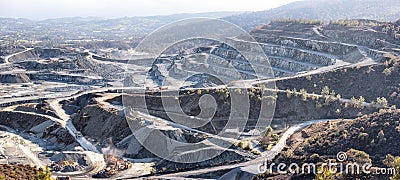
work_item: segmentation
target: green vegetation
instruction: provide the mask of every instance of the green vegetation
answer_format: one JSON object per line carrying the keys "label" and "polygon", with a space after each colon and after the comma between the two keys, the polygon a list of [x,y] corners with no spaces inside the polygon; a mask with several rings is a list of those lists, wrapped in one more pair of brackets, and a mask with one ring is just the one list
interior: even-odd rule
{"label": "green vegetation", "polygon": [[388,54],[390,53],[387,54],[386,53],[384,57],[388,59],[383,63],[386,68],[381,72],[387,76],[391,75],[392,73],[396,71],[397,72],[399,71],[400,63],[400,56],[395,56],[392,54]]}
{"label": "green vegetation", "polygon": [[365,107],[365,98],[362,96],[361,95],[358,99],[354,97],[353,96],[350,100],[350,103],[346,105],[349,105],[355,108],[362,109]]}
{"label": "green vegetation", "polygon": [[302,100],[305,101],[307,101],[308,95],[306,90],[305,89],[301,89],[300,92],[302,96]]}
{"label": "green vegetation", "polygon": [[35,177],[35,180],[51,180],[52,178],[51,179],[51,174],[50,170],[48,166],[46,166],[45,171],[39,171]]}
{"label": "green vegetation", "polygon": [[383,97],[379,98],[379,96],[376,100],[376,103],[375,101],[371,102],[372,107],[373,106],[376,106],[382,108],[387,108],[388,106],[388,102],[386,98]]}
{"label": "green vegetation", "polygon": [[331,92],[328,86],[324,86],[322,90],[321,89],[321,94],[325,99],[325,105],[327,105],[332,102],[333,102],[338,99],[340,98],[336,98],[336,93],[333,89]]}
{"label": "green vegetation", "polygon": [[391,180],[400,180],[400,157],[394,157],[390,154],[386,156],[385,160],[383,160],[383,163],[389,167],[390,167],[394,168],[395,172],[391,178]]}
{"label": "green vegetation", "polygon": [[362,26],[377,26],[381,24],[383,23],[381,23],[376,21],[370,20],[351,20],[343,19],[345,20],[330,21],[330,23],[328,24],[332,25],[349,26],[357,27]]}
{"label": "green vegetation", "polygon": [[330,90],[328,86],[324,86],[321,92],[321,95],[324,96],[328,96],[330,94]]}
{"label": "green vegetation", "polygon": [[275,145],[276,145],[279,140],[279,135],[273,132],[275,131],[270,127],[266,129],[264,133],[263,131],[261,138],[259,140],[260,143],[263,148],[268,151],[269,150]]}
{"label": "green vegetation", "polygon": [[286,89],[286,94],[288,99],[292,98],[291,97],[291,93],[293,93],[288,89]]}
{"label": "green vegetation", "polygon": [[349,149],[346,153],[346,154],[348,157],[347,161],[355,162],[361,164],[369,163],[370,165],[372,162],[372,161],[370,157],[366,152],[354,149]]}
{"label": "green vegetation", "polygon": [[51,175],[51,173],[49,167],[46,167],[44,171],[42,168],[33,167],[29,165],[16,164],[10,165],[12,164],[0,164],[0,180],[2,176],[3,179],[24,179],[45,180],[52,180]]}
{"label": "green vegetation", "polygon": [[277,19],[271,20],[271,23],[293,23],[297,24],[314,25],[321,25],[325,24],[323,22],[318,20],[302,19],[286,18],[280,18],[282,19]]}
{"label": "green vegetation", "polygon": [[334,174],[331,172],[327,166],[319,166],[318,169],[315,179],[318,180],[335,180]]}
{"label": "green vegetation", "polygon": [[244,150],[252,150],[253,148],[251,141],[244,140],[240,140],[237,144],[237,146]]}
{"label": "green vegetation", "polygon": [[297,96],[297,89],[295,88],[294,87],[292,92],[294,96]]}

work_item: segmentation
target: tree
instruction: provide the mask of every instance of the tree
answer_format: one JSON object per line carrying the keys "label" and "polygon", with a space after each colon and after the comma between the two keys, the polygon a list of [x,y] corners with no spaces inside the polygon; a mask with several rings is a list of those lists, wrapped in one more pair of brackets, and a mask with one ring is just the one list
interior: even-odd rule
{"label": "tree", "polygon": [[291,91],[288,89],[286,89],[286,94],[288,99],[291,98]]}
{"label": "tree", "polygon": [[306,90],[305,89],[301,89],[300,92],[302,96],[303,101],[307,101],[308,95]]}
{"label": "tree", "polygon": [[388,107],[388,102],[386,98],[384,97],[380,97],[382,98],[378,98],[376,99],[376,103],[379,107],[383,107],[384,108]]}
{"label": "tree", "polygon": [[365,99],[363,96],[360,96],[358,100],[358,107],[360,108],[364,107]]}
{"label": "tree", "polygon": [[39,171],[35,177],[35,180],[52,180],[51,175],[51,174],[50,170],[48,166],[46,166],[45,171]]}
{"label": "tree", "polygon": [[357,100],[355,97],[352,97],[350,101],[350,102],[352,106],[356,106],[358,101]]}
{"label": "tree", "polygon": [[380,130],[378,134],[378,143],[384,143],[385,141],[385,136],[383,130]]}
{"label": "tree", "polygon": [[328,86],[324,86],[321,92],[321,95],[326,96],[330,94],[330,90]]}

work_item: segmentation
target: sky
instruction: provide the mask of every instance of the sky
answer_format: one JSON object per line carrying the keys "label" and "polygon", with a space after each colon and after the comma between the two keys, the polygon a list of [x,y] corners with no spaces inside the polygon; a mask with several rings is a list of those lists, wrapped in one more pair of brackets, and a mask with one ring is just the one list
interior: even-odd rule
{"label": "sky", "polygon": [[36,20],[65,17],[77,17],[75,16],[86,17],[93,16],[106,18],[110,18],[138,16],[163,15],[182,13],[211,12],[218,11],[256,11],[265,10],[287,4],[299,0],[0,0],[0,17],[25,18]]}

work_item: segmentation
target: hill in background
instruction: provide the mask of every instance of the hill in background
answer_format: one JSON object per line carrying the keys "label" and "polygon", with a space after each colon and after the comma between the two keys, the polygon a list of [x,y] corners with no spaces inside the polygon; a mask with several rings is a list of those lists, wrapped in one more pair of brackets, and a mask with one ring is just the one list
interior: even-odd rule
{"label": "hill in background", "polygon": [[249,30],[255,27],[266,23],[273,19],[288,18],[298,18],[320,20],[325,21],[343,19],[369,19],[387,21],[396,21],[400,16],[400,1],[396,0],[308,0],[302,1],[295,2],[269,10],[246,13],[223,18],[228,21],[236,24],[247,30]]}

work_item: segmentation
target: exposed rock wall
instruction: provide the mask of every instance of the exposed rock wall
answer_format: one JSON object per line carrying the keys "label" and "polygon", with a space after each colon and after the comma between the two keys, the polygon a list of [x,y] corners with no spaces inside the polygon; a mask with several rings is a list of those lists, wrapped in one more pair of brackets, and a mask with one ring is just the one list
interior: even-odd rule
{"label": "exposed rock wall", "polygon": [[28,74],[29,78],[34,81],[38,81],[42,80],[49,81],[55,81],[71,83],[82,84],[97,84],[103,82],[104,82],[104,80],[100,78],[88,77],[81,75],[69,75],[65,74],[49,73],[35,73],[31,74]]}
{"label": "exposed rock wall", "polygon": [[120,141],[124,138],[131,134],[131,130],[130,130],[126,121],[125,117],[119,115],[109,111],[103,108],[98,105],[88,105],[83,108],[75,117],[73,120],[73,124],[74,124],[76,128],[84,134],[95,139],[104,140],[110,140],[115,143]]}
{"label": "exposed rock wall", "polygon": [[360,27],[346,27],[328,26],[324,28],[323,29],[323,33],[327,36],[335,40],[346,43],[350,43],[357,44],[371,48],[376,49],[380,49],[391,45],[381,40],[385,40],[391,43],[395,43],[399,41],[390,36],[385,33],[372,30],[370,30]]}
{"label": "exposed rock wall", "polygon": [[42,58],[42,59],[51,58],[57,57],[64,53],[61,49],[50,49],[36,48],[22,53],[20,53],[9,58],[9,61],[13,62],[17,62],[23,60],[35,59]]}
{"label": "exposed rock wall", "polygon": [[27,83],[31,82],[31,81],[29,77],[29,76],[23,73],[20,73],[16,74],[0,74],[0,82],[3,83]]}
{"label": "exposed rock wall", "polygon": [[275,36],[267,34],[257,33],[252,33],[252,34],[258,42],[266,43],[270,43],[278,45],[304,49],[309,50],[320,52],[328,53],[333,55],[342,56],[348,53],[357,49],[357,46],[348,45],[341,43],[337,42],[321,41],[310,39],[294,38],[296,37]]}
{"label": "exposed rock wall", "polygon": [[22,62],[19,62],[18,64],[28,70],[59,70],[63,69],[70,70],[79,69],[79,67],[76,62],[72,61],[64,61],[60,62],[60,61],[46,63],[35,61],[26,61]]}
{"label": "exposed rock wall", "polygon": [[48,119],[43,117],[32,115],[22,113],[5,111],[0,111],[0,124],[6,126],[7,126],[13,129],[30,129],[35,126],[48,120],[50,119]]}

